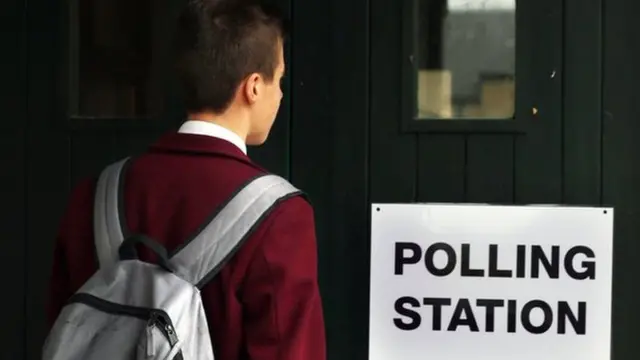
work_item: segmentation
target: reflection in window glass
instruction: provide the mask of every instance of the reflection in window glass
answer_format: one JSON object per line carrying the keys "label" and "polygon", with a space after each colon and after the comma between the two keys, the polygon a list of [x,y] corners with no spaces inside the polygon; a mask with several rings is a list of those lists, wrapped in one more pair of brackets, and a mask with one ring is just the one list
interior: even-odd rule
{"label": "reflection in window glass", "polygon": [[140,117],[149,115],[147,107],[150,86],[149,82],[151,63],[151,1],[109,0],[72,0],[70,9],[69,76],[69,88],[70,112],[72,116],[105,117]]}
{"label": "reflection in window glass", "polygon": [[484,118],[497,119],[513,118],[515,103],[515,0],[416,0],[417,20],[415,42],[417,66],[417,112],[420,119]]}

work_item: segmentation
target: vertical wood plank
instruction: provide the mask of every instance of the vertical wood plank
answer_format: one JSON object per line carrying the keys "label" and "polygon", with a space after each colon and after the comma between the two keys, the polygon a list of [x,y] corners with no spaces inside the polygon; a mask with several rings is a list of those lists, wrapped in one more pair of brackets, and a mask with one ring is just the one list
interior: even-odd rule
{"label": "vertical wood plank", "polygon": [[604,7],[604,60],[603,107],[604,114],[603,129],[603,203],[615,206],[613,286],[612,329],[612,359],[635,359],[640,351],[640,330],[637,326],[640,322],[640,293],[638,286],[640,271],[637,264],[640,251],[640,228],[638,224],[640,217],[640,192],[638,188],[640,181],[640,127],[640,93],[638,89],[640,54],[640,29],[637,18],[640,11],[640,2],[620,0],[606,0]]}
{"label": "vertical wood plank", "polygon": [[[70,164],[69,141],[68,137],[61,134],[53,134],[33,130],[29,135],[27,148],[28,156],[27,206],[28,210],[27,245],[29,249],[39,249],[29,251],[27,258],[27,324],[28,328],[27,359],[40,359],[42,346],[48,329],[46,325],[46,304],[49,293],[49,284],[54,247],[60,219],[66,206],[70,188]],[[44,126],[41,122],[33,126]]]}
{"label": "vertical wood plank", "polygon": [[466,169],[467,177],[467,201],[475,203],[496,203],[509,204],[513,202],[514,186],[514,144],[512,135],[470,135],[467,140],[467,165]]}
{"label": "vertical wood plank", "polygon": [[0,102],[5,118],[1,125],[2,129],[14,129],[21,130],[25,129],[26,121],[25,115],[26,107],[26,58],[27,54],[26,43],[26,25],[25,0],[10,0],[3,3],[3,20],[0,24],[0,39],[4,47],[9,50],[6,56],[0,57],[0,78],[2,82],[0,89]]}
{"label": "vertical wood plank", "polygon": [[87,177],[91,177],[98,176],[100,172],[105,167],[118,159],[115,149],[117,143],[115,133],[111,131],[103,132],[78,132],[71,135],[70,149],[71,177],[71,186],[73,187],[78,182]]}
{"label": "vertical wood plank", "polygon": [[464,135],[432,134],[419,135],[418,154],[418,162],[417,201],[422,202],[465,202],[465,191],[466,143]]}
{"label": "vertical wood plank", "polygon": [[417,151],[417,134],[400,134],[401,123],[403,112],[398,94],[402,93],[402,71],[401,62],[410,60],[402,58],[401,40],[402,36],[402,1],[389,2],[381,0],[370,0],[371,4],[371,93],[370,160],[370,190],[371,202],[411,202],[416,199]]}
{"label": "vertical wood plank", "polygon": [[601,128],[602,124],[602,14],[601,9],[603,0],[582,1],[578,0],[565,0],[565,42],[565,63],[572,64],[564,69],[564,140],[563,202],[570,204],[587,204],[596,205],[601,202],[602,194],[601,184],[602,140]]}
{"label": "vertical wood plank", "polygon": [[288,97],[291,104],[290,145],[290,180],[308,194],[314,208],[318,247],[320,288],[323,302],[327,343],[328,358],[340,359],[342,342],[341,327],[345,321],[342,316],[341,309],[347,297],[339,291],[335,279],[342,269],[339,265],[335,265],[334,241],[331,228],[332,196],[332,184],[335,170],[331,167],[333,136],[333,125],[331,117],[333,113],[332,81],[331,56],[330,52],[332,19],[330,1],[292,1],[291,9],[292,13],[291,61],[288,65],[288,71],[291,81]]}
{"label": "vertical wood plank", "polygon": [[[27,334],[26,329],[26,315],[25,302],[28,296],[26,292],[27,269],[26,262],[26,242],[24,241],[26,225],[25,186],[26,181],[25,176],[25,142],[24,131],[15,130],[4,133],[0,138],[0,160],[4,165],[4,169],[0,175],[0,191],[3,201],[3,215],[0,221],[0,233],[3,234],[2,247],[0,254],[0,271],[5,275],[3,280],[6,291],[11,293],[3,298],[6,325],[0,331],[3,345],[0,349],[0,359],[23,358],[26,350],[24,346]],[[13,119],[24,121],[24,117],[17,117]]]}
{"label": "vertical wood plank", "polygon": [[332,95],[333,111],[330,116],[332,127],[331,163],[326,167],[333,169],[331,180],[331,207],[330,212],[331,232],[326,240],[329,247],[331,266],[335,267],[329,285],[334,293],[332,297],[335,307],[331,338],[332,349],[328,356],[332,359],[365,359],[368,351],[368,313],[369,243],[368,167],[369,137],[369,27],[368,0],[331,0],[332,43],[330,48],[332,79]]}
{"label": "vertical wood plank", "polygon": [[29,250],[26,259],[26,328],[25,359],[40,359],[43,342],[47,332],[45,309],[48,294],[52,255],[59,220],[67,200],[69,185],[69,158],[68,135],[61,130],[66,120],[59,111],[63,104],[58,103],[61,98],[67,98],[59,96],[58,71],[62,65],[59,61],[65,34],[60,31],[60,18],[65,9],[65,3],[40,0],[29,1],[27,9],[27,19],[28,73],[27,84],[28,88],[27,105],[28,113],[27,146],[27,195],[26,200],[27,212],[26,245]]}
{"label": "vertical wood plank", "polygon": [[26,215],[25,132],[27,119],[26,54],[26,17],[24,0],[11,0],[3,3],[3,20],[0,24],[0,41],[8,50],[0,60],[0,106],[3,111],[2,133],[0,137],[0,160],[5,167],[0,174],[0,185],[3,201],[3,215],[0,221],[0,231],[3,235],[0,254],[0,270],[4,275],[5,288],[12,293],[2,300],[5,311],[5,324],[0,331],[3,345],[0,349],[0,359],[25,358],[25,345],[28,333],[26,325],[27,312],[25,306],[28,296],[26,286],[26,244],[25,237],[26,227]]}
{"label": "vertical wood plank", "polygon": [[518,103],[519,115],[530,124],[526,133],[516,137],[515,164],[515,203],[521,204],[536,203],[562,203],[562,119],[563,39],[563,3],[556,0],[539,0],[534,2],[518,1],[517,62],[517,85],[516,95]]}

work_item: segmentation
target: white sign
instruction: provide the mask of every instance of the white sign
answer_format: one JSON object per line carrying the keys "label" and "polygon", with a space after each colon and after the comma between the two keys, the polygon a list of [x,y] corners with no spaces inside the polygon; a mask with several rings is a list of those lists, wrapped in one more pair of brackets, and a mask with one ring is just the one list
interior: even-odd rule
{"label": "white sign", "polygon": [[610,360],[613,210],[609,208],[589,208],[542,206],[436,205],[425,204],[373,204],[372,221],[369,360],[551,360]]}

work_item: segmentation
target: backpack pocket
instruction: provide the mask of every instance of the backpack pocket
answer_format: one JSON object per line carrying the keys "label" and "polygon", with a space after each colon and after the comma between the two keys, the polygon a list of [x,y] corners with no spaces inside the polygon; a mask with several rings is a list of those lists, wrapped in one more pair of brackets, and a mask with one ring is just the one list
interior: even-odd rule
{"label": "backpack pocket", "polygon": [[69,303],[78,303],[86,305],[98,311],[112,315],[133,317],[141,320],[146,321],[146,325],[140,333],[140,337],[138,342],[137,359],[183,360],[182,352],[180,350],[180,342],[176,333],[174,325],[169,315],[163,310],[126,305],[114,303],[86,293],[78,293],[69,298]]}

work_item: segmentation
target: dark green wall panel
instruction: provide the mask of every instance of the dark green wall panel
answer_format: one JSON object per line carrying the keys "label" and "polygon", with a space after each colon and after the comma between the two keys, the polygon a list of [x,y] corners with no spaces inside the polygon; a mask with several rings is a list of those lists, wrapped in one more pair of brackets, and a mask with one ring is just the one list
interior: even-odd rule
{"label": "dark green wall panel", "polygon": [[497,203],[507,204],[512,203],[514,192],[514,151],[513,143],[515,138],[511,135],[469,135],[467,139],[466,154],[467,161],[466,165],[466,201],[474,203]]}
{"label": "dark green wall panel", "polygon": [[416,182],[418,171],[417,163],[418,159],[418,136],[414,134],[404,134],[400,133],[402,114],[401,90],[402,68],[402,61],[409,61],[401,57],[402,1],[370,1],[370,64],[371,68],[370,91],[371,113],[369,162],[370,166],[369,181],[370,201],[375,202],[411,202],[416,200],[417,191]]}
{"label": "dark green wall panel", "polygon": [[466,168],[467,156],[465,135],[445,134],[421,134],[419,137],[418,152],[417,156],[418,160],[416,165],[418,174],[417,181],[417,202],[464,202],[466,198]]}
{"label": "dark green wall panel", "polygon": [[637,359],[640,349],[638,340],[640,333],[638,326],[640,322],[640,289],[638,282],[640,271],[637,265],[640,252],[640,141],[640,92],[638,92],[638,79],[640,79],[640,27],[638,27],[637,15],[640,11],[640,3],[622,0],[606,0],[604,7],[603,59],[604,63],[603,104],[603,202],[615,206],[614,278],[613,283],[613,329],[612,340],[614,360],[628,360]]}
{"label": "dark green wall panel", "polygon": [[603,73],[603,31],[602,6],[604,0],[565,0],[565,20],[564,33],[565,63],[571,66],[565,66],[564,73],[563,143],[564,141],[563,201],[573,204],[600,204],[602,200],[602,91]]}
{"label": "dark green wall panel", "polygon": [[[0,336],[3,340],[3,345],[0,349],[0,359],[7,359],[22,358],[26,350],[24,344],[28,333],[25,327],[26,321],[25,300],[27,295],[25,265],[27,246],[23,240],[27,229],[25,198],[26,193],[25,164],[25,145],[24,130],[7,131],[0,136],[0,162],[5,165],[4,169],[0,174],[0,190],[3,200],[3,215],[0,221],[0,234],[2,234],[2,251],[0,251],[0,271],[4,274],[5,294],[3,298],[3,306],[5,310],[6,324],[0,331]],[[24,120],[16,116],[16,120]]]}
{"label": "dark green wall panel", "polygon": [[27,337],[25,300],[27,295],[25,266],[27,253],[24,239],[27,227],[26,216],[26,173],[25,169],[26,159],[26,138],[26,67],[25,60],[27,53],[24,39],[26,25],[25,2],[21,0],[10,0],[3,3],[2,18],[0,25],[0,40],[6,50],[4,55],[0,59],[0,106],[3,112],[3,120],[0,124],[0,160],[3,165],[3,170],[0,174],[0,185],[3,201],[3,215],[0,219],[0,233],[2,237],[0,256],[0,270],[4,275],[5,288],[10,290],[10,295],[3,298],[6,319],[6,323],[0,331],[3,345],[0,349],[0,359],[23,358],[26,350],[24,345]]}

